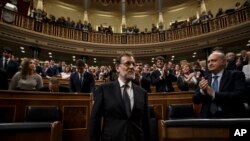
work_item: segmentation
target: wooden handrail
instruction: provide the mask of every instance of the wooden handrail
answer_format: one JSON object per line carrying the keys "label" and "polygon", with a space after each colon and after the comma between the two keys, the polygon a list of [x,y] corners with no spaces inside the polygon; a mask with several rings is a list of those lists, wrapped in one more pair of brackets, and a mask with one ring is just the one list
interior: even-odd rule
{"label": "wooden handrail", "polygon": [[[49,35],[65,38],[73,40],[83,41],[95,43],[110,44],[143,44],[164,42],[178,40],[196,36],[216,31],[245,22],[250,21],[250,7],[249,7],[238,10],[233,13],[209,20],[205,23],[201,23],[196,25],[188,26],[181,28],[162,31],[157,33],[139,34],[122,34],[118,33],[112,34],[106,34],[95,32],[89,32],[67,27],[45,22],[42,22],[30,17],[22,15],[18,13],[10,11],[6,9],[0,9],[0,14],[1,18],[0,21],[1,21],[29,30],[40,32],[44,34]],[[6,19],[3,13],[7,13],[5,12],[11,13],[14,17],[14,21],[10,22]]]}

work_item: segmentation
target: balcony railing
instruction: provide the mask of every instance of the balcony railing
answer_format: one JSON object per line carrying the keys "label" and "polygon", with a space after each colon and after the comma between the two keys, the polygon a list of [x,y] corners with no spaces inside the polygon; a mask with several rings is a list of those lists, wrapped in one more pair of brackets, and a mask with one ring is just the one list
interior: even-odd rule
{"label": "balcony railing", "polygon": [[0,9],[1,22],[4,22],[16,26],[26,29],[42,33],[48,35],[65,38],[73,40],[81,41],[86,42],[106,44],[146,44],[164,42],[178,40],[196,36],[205,34],[210,32],[214,32],[223,29],[249,21],[250,21],[250,7],[236,11],[233,13],[209,20],[205,22],[195,25],[185,27],[176,29],[171,29],[156,33],[142,34],[124,34],[118,33],[110,34],[106,34],[95,32],[89,32],[72,28],[65,27],[55,24],[38,21],[36,19],[26,16],[4,9]]}

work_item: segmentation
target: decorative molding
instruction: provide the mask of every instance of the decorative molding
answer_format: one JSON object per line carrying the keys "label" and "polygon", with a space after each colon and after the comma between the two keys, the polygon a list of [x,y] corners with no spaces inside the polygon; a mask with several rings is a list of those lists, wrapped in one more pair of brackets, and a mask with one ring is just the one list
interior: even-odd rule
{"label": "decorative molding", "polygon": [[17,42],[28,45],[32,45],[36,44],[38,46],[42,49],[47,49],[62,52],[72,53],[76,54],[92,56],[104,56],[102,57],[111,56],[109,57],[118,56],[122,52],[126,51],[130,51],[135,55],[139,57],[160,55],[164,54],[181,53],[190,51],[200,49],[217,46],[237,41],[244,39],[248,39],[250,36],[250,31],[249,24],[250,26],[250,21],[249,21],[236,25],[217,31],[211,32],[197,36],[178,40],[174,41],[169,41],[147,44],[105,44],[80,41],[68,39],[52,36],[29,30],[15,26],[2,22],[0,22],[0,39],[13,42]]}

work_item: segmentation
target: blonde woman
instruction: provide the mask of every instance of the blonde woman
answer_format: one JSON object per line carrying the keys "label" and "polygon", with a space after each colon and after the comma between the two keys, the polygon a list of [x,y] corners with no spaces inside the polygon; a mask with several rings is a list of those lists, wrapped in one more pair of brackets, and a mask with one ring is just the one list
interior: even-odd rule
{"label": "blonde woman", "polygon": [[185,63],[182,67],[182,72],[177,79],[177,84],[180,90],[181,89],[183,91],[195,90],[197,88],[198,82],[198,81],[194,72],[191,72],[191,66],[188,62],[186,65]]}

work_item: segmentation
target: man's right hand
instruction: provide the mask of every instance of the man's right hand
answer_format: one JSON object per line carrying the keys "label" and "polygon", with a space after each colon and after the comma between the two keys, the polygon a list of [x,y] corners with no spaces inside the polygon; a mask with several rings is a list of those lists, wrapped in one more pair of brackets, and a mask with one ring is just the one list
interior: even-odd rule
{"label": "man's right hand", "polygon": [[209,85],[208,84],[208,80],[204,79],[204,77],[202,77],[200,83],[199,81],[199,85],[200,89],[202,89],[205,93],[206,91],[206,90]]}

